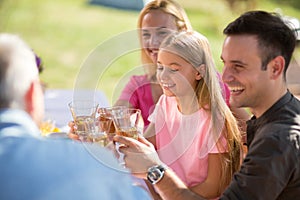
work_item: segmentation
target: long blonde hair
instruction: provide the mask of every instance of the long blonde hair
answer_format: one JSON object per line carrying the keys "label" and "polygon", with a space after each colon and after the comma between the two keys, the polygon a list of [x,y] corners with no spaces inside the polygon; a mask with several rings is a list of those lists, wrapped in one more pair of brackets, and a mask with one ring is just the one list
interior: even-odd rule
{"label": "long blonde hair", "polygon": [[[209,43],[206,37],[195,31],[182,31],[170,35],[162,42],[159,51],[168,51],[181,57],[191,64],[203,77],[199,80],[195,89],[195,94],[200,107],[211,113],[211,122],[212,134],[214,134],[215,141],[218,141],[220,133],[224,134],[226,141],[226,146],[222,146],[221,142],[217,142],[218,149],[227,149],[229,154],[220,154],[220,157],[222,165],[222,172],[220,184],[220,194],[229,183],[234,172],[238,170],[240,166],[241,135],[235,118],[226,104],[221,91],[220,82],[212,55]],[[205,66],[204,70],[199,70],[199,66]],[[220,119],[224,121],[223,125]]]}
{"label": "long blonde hair", "polygon": [[[188,30],[192,30],[192,27],[190,22],[185,11],[184,10],[176,1],[170,0],[154,0],[152,1],[151,1],[147,4],[145,6],[141,11],[139,15],[138,22],[138,29],[140,30],[142,27],[142,23],[145,15],[151,11],[154,10],[159,10],[167,14],[174,16],[175,20],[178,30],[175,31]],[[152,65],[156,65],[147,54],[146,55],[145,49],[141,48],[141,60],[149,77],[152,77],[156,72],[156,68]],[[141,34],[141,33],[139,34],[140,38],[140,43],[142,47],[142,41]]]}

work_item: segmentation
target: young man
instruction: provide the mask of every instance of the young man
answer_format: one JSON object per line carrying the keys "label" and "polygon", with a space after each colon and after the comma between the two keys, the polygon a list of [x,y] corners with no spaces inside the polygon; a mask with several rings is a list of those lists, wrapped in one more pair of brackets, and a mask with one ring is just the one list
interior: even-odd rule
{"label": "young man", "polygon": [[[226,36],[223,46],[221,58],[224,62],[223,79],[228,85],[231,91],[231,104],[237,107],[249,107],[254,116],[247,123],[247,143],[249,150],[244,160],[240,171],[234,175],[232,182],[221,196],[220,199],[297,199],[300,195],[300,102],[288,91],[286,83],[286,71],[296,44],[295,34],[282,20],[278,15],[261,11],[251,11],[242,15],[223,29]],[[159,159],[154,149],[148,142],[141,138],[141,143],[127,138],[116,136],[115,141],[125,144],[121,149],[125,156],[126,165],[139,177],[148,178],[155,186],[160,195],[166,199],[203,199],[190,191],[176,176],[170,169],[166,169]]]}
{"label": "young man", "polygon": [[43,94],[38,75],[38,70],[33,52],[21,39],[14,35],[8,34],[0,34],[0,149],[0,183],[1,187],[0,194],[0,199],[88,199],[149,199],[148,194],[140,187],[133,186],[130,175],[127,174],[121,169],[111,153],[102,148],[92,147],[99,153],[98,160],[87,151],[88,146],[64,140],[46,140],[40,137],[40,133],[37,127],[43,117]]}

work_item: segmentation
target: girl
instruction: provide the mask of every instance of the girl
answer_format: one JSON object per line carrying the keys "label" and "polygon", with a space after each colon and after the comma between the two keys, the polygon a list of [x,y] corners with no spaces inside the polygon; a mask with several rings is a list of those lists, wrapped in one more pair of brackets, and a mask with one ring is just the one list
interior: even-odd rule
{"label": "girl", "polygon": [[154,111],[149,117],[150,124],[144,136],[153,143],[157,150],[160,159],[175,171],[180,178],[195,192],[207,198],[217,198],[229,183],[234,172],[239,169],[241,144],[240,139],[240,133],[235,119],[225,102],[221,92],[220,85],[208,41],[204,36],[196,32],[188,31],[181,32],[172,34],[163,41],[158,52],[157,66],[157,79],[163,90],[163,94],[158,101]]}

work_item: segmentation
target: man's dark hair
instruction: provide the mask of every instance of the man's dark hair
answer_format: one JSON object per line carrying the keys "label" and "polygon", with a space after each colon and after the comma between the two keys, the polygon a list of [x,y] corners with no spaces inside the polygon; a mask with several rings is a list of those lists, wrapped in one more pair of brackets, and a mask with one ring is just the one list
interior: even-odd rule
{"label": "man's dark hair", "polygon": [[289,26],[285,24],[281,17],[275,13],[270,13],[263,11],[250,11],[243,14],[238,18],[229,24],[222,32],[226,35],[254,35],[257,37],[258,45],[259,50],[261,54],[262,66],[262,70],[266,70],[267,64],[274,58],[279,55],[283,56],[285,60],[284,77],[285,78],[287,68],[288,68],[296,43],[296,34],[291,30]]}

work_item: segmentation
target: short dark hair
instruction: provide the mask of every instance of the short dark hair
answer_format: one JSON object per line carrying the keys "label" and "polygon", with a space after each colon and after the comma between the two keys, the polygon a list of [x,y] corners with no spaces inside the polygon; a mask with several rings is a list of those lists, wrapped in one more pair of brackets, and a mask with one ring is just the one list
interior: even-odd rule
{"label": "short dark hair", "polygon": [[257,37],[259,48],[261,54],[262,66],[262,70],[265,70],[268,63],[275,57],[280,55],[284,57],[285,61],[284,74],[284,79],[285,77],[287,68],[288,68],[292,55],[296,45],[296,34],[287,26],[279,15],[275,13],[271,13],[263,11],[250,11],[243,14],[235,20],[229,24],[227,26],[222,32],[226,35],[243,35],[241,34],[250,35],[254,35]]}

